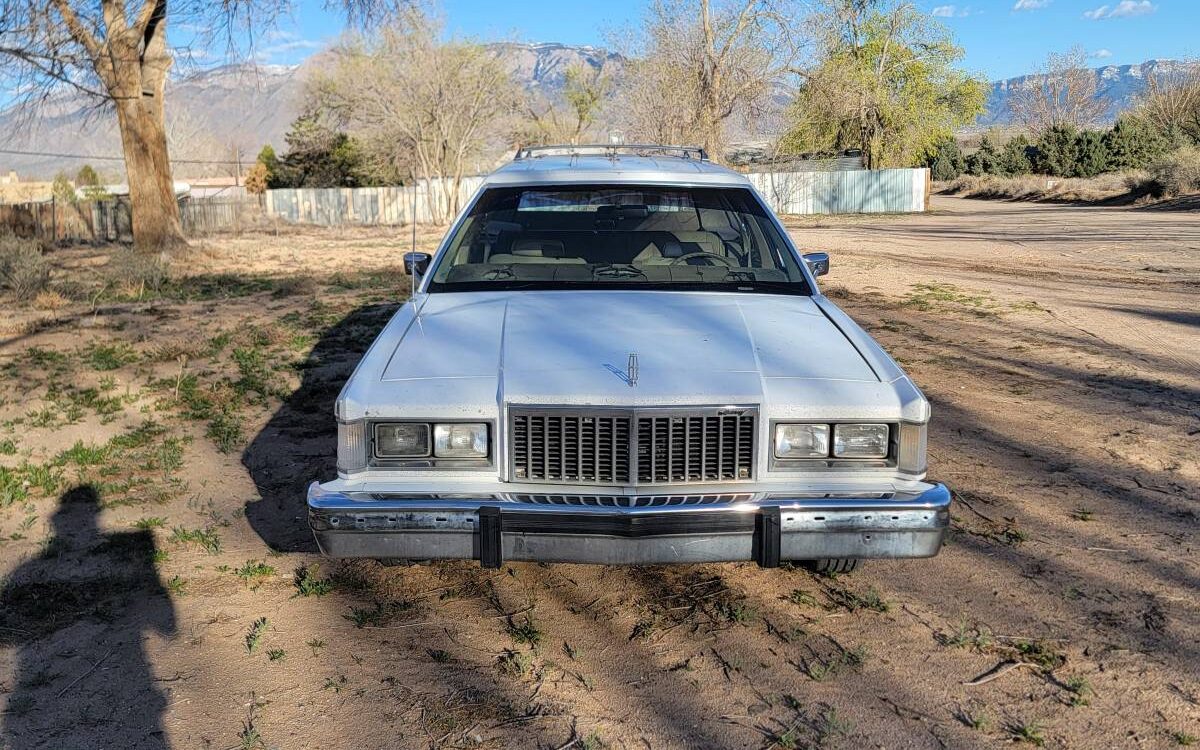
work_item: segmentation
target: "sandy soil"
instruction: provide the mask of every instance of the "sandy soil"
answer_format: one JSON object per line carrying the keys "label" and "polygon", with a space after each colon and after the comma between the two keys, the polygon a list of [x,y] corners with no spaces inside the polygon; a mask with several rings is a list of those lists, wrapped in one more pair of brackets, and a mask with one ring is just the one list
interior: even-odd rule
{"label": "sandy soil", "polygon": [[[788,221],[802,246],[834,255],[825,288],[905,366],[934,402],[930,473],[956,490],[953,531],[941,556],[928,561],[874,562],[836,579],[740,564],[662,568],[514,565],[488,572],[466,562],[407,567],[321,562],[304,527],[302,495],[307,480],[332,475],[331,401],[355,360],[404,294],[405,278],[393,270],[408,241],[403,232],[304,232],[207,240],[185,265],[193,278],[163,294],[21,307],[4,302],[0,318],[0,734],[0,748],[599,748],[964,748],[1022,741],[1058,748],[1176,747],[1200,737],[1200,458],[1200,221],[1196,214],[995,203],[937,197],[929,215]],[[56,283],[115,284],[105,251],[56,251]]]}

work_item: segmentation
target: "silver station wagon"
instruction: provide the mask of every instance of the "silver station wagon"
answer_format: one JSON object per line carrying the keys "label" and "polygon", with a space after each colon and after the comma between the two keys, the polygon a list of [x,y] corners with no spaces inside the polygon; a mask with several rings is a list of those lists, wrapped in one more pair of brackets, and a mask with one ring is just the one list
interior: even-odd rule
{"label": "silver station wagon", "polygon": [[744,176],[711,163],[700,149],[650,146],[567,146],[527,149],[487,178],[434,254],[408,253],[404,262],[418,279],[413,298],[390,319],[336,400],[338,478],[308,488],[309,521],[322,551],[329,556],[404,559],[477,559],[487,568],[515,560],[614,564],[754,561],[769,568],[783,561],[807,561],[821,571],[847,572],[862,558],[919,558],[937,554],[949,522],[950,492],[925,480],[929,404],[905,373],[866,333],[819,291],[815,278],[828,272],[828,255],[799,253],[782,226]]}

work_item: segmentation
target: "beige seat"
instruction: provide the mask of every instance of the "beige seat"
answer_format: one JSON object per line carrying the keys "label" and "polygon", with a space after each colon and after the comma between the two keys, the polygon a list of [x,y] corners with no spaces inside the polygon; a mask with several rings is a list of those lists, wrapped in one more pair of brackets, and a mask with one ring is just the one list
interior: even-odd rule
{"label": "beige seat", "polygon": [[666,241],[662,243],[650,242],[631,260],[634,265],[668,265],[675,262],[677,258],[696,252],[703,252],[721,256],[726,256],[724,245],[720,238],[711,232],[701,231],[675,231],[670,234],[675,238],[675,242]]}
{"label": "beige seat", "polygon": [[500,253],[494,254],[488,258],[488,263],[499,264],[518,264],[525,263],[548,264],[585,264],[585,260],[578,257],[563,257],[565,250],[562,241],[549,239],[527,238],[519,238],[513,241],[510,253]]}

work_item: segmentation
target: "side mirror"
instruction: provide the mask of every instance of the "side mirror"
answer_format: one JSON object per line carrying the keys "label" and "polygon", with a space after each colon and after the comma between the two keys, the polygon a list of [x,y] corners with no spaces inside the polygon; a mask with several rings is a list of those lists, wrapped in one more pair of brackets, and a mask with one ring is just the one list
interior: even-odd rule
{"label": "side mirror", "polygon": [[824,252],[803,253],[803,258],[814,278],[828,274],[830,269],[830,257],[828,253]]}
{"label": "side mirror", "polygon": [[432,258],[430,254],[421,252],[406,252],[403,257],[404,266],[406,271],[409,275],[423,276],[428,269]]}

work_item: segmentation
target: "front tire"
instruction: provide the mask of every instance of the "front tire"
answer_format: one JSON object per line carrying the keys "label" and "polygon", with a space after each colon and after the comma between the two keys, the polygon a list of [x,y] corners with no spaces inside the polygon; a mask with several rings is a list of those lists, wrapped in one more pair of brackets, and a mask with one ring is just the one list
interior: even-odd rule
{"label": "front tire", "polygon": [[805,567],[814,572],[827,575],[849,574],[853,572],[859,564],[859,560],[854,558],[826,558],[822,559],[805,561]]}

